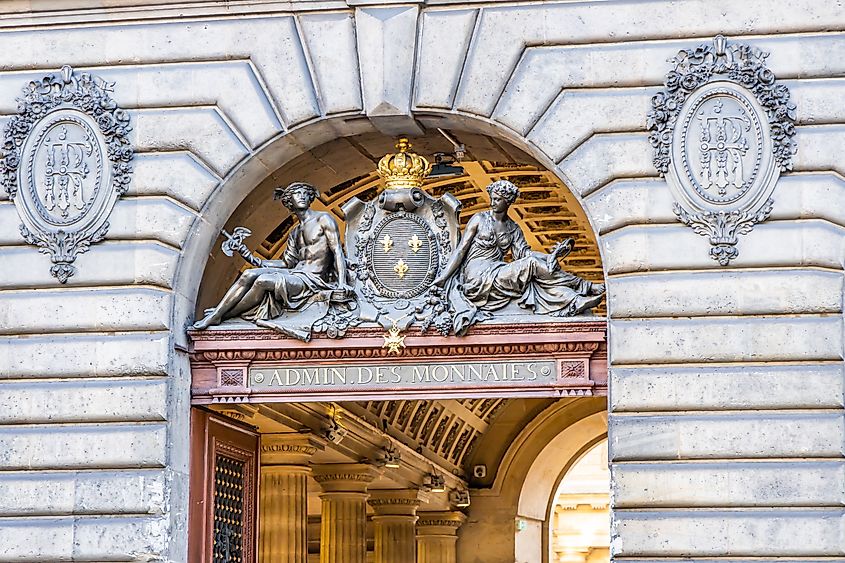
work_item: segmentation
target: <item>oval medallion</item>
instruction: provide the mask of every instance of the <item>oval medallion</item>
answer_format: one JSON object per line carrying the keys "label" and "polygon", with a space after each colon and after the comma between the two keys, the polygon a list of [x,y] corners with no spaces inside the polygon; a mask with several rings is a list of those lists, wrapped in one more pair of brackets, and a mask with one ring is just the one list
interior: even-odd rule
{"label": "oval medallion", "polygon": [[384,297],[407,299],[420,295],[427,289],[438,272],[439,262],[439,253],[434,235],[430,227],[420,217],[402,212],[389,215],[375,227],[369,250],[369,262],[372,279]]}
{"label": "oval medallion", "polygon": [[659,173],[665,176],[676,200],[672,208],[679,221],[710,239],[710,256],[724,267],[738,256],[738,235],[749,233],[755,225],[768,217],[773,207],[772,196],[779,174],[792,169],[792,158],[796,151],[795,132],[796,108],[785,85],[778,84],[774,73],[766,67],[767,54],[752,45],[730,42],[719,34],[712,43],[682,50],[673,58],[674,68],[666,75],[665,88],[652,97],[646,124],[650,130],[649,140],[654,148],[653,162]]}
{"label": "oval medallion", "polygon": [[74,110],[60,110],[45,117],[33,127],[33,132],[23,151],[25,159],[22,169],[22,175],[31,205],[48,224],[62,226],[73,224],[86,214],[93,205],[104,183],[103,151],[96,127],[86,115]]}
{"label": "oval medallion", "polygon": [[682,125],[676,129],[684,174],[699,197],[712,204],[728,204],[737,201],[749,191],[759,176],[762,158],[764,135],[761,121],[750,100],[734,88],[715,87],[703,89],[689,98],[687,107],[682,108],[678,119]]}
{"label": "oval medallion", "polygon": [[0,181],[13,202],[21,220],[19,229],[25,242],[36,246],[51,258],[50,273],[63,284],[74,274],[76,257],[104,238],[109,228],[108,217],[119,197],[126,192],[131,177],[133,152],[128,136],[131,130],[129,115],[119,107],[110,96],[114,85],[88,73],[77,74],[66,64],[60,72],[26,84],[18,100],[18,114],[11,118],[4,129],[5,139],[0,151]]}

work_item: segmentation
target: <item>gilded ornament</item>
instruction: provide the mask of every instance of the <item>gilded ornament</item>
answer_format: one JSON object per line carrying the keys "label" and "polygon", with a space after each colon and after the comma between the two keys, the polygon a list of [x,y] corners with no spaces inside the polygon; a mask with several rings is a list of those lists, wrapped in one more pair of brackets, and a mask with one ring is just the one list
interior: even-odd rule
{"label": "gilded ornament", "polygon": [[417,253],[422,246],[424,242],[418,238],[416,232],[408,242],[409,247],[411,248],[414,253]]}
{"label": "gilded ornament", "polygon": [[382,348],[387,348],[388,354],[399,354],[401,349],[406,347],[404,340],[405,340],[405,336],[401,334],[401,329],[397,326],[397,321],[393,321],[393,326],[390,327],[385,335],[383,335],[384,341]]}
{"label": "gilded ornament", "polygon": [[395,265],[393,269],[400,278],[404,278],[405,274],[410,270],[408,266],[401,258]]}
{"label": "gilded ornament", "polygon": [[386,253],[390,251],[393,245],[393,239],[391,238],[389,233],[385,233],[383,237],[379,242],[383,247],[384,252]]}
{"label": "gilded ornament", "polygon": [[395,146],[398,152],[385,155],[379,162],[377,170],[380,177],[384,180],[386,190],[420,188],[431,170],[431,165],[427,159],[410,151],[412,145],[406,137],[400,137]]}

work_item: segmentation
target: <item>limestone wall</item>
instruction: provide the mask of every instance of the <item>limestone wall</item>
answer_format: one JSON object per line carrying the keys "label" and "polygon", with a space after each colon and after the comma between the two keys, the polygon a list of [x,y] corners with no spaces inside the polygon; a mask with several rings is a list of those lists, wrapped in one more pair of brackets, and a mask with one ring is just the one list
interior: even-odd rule
{"label": "limestone wall", "polygon": [[[618,560],[845,557],[843,526],[843,262],[845,254],[844,110],[845,35],[845,11],[834,2],[747,0],[642,1],[630,2],[347,4],[335,2],[203,2],[193,6],[73,10],[70,2],[54,13],[33,2],[0,7],[14,14],[0,20],[0,115],[9,116],[24,83],[69,64],[116,82],[115,99],[131,113],[137,158],[130,193],[115,206],[107,239],[77,259],[78,272],[62,287],[49,274],[49,259],[22,241],[12,203],[0,203],[0,561],[186,560],[188,379],[184,328],[190,320],[206,257],[221,226],[254,185],[299,153],[336,137],[377,130],[391,134],[425,125],[483,132],[508,139],[557,171],[582,201],[601,242],[609,289],[611,389],[609,442],[613,481],[612,553]],[[771,51],[769,66],[791,88],[799,115],[796,169],[778,182],[772,218],[741,239],[739,257],[725,269],[709,258],[707,241],[674,220],[668,188],[652,166],[644,116],[676,50],[707,41],[719,32]],[[514,560],[510,553],[480,557],[485,562]]]}

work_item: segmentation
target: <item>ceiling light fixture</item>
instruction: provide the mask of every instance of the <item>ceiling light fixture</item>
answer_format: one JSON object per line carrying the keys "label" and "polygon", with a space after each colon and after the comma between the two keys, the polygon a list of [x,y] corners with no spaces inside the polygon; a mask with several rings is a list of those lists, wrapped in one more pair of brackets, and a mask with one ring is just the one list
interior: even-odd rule
{"label": "ceiling light fixture", "polygon": [[425,475],[423,482],[423,489],[435,493],[441,493],[446,491],[445,480],[443,476],[436,473],[432,473]]}
{"label": "ceiling light fixture", "polygon": [[387,468],[400,468],[400,463],[401,457],[399,452],[394,448],[392,444],[390,444],[382,449],[381,460],[383,462],[383,466]]}
{"label": "ceiling light fixture", "polygon": [[458,508],[464,508],[470,506],[470,495],[468,490],[462,489],[453,489],[449,494],[449,500],[451,504]]}
{"label": "ceiling light fixture", "polygon": [[456,165],[466,156],[465,146],[459,143],[450,135],[442,129],[438,128],[438,132],[452,144],[453,148],[453,152],[438,152],[434,153],[434,163],[428,177],[434,177],[458,175],[464,174],[464,168]]}

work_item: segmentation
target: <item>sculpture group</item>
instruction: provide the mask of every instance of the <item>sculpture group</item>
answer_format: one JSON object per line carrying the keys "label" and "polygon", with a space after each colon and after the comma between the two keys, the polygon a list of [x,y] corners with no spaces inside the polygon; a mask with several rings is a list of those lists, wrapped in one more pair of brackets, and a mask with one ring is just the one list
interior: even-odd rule
{"label": "sculpture group", "polygon": [[603,299],[604,285],[588,281],[561,269],[559,262],[573,250],[572,238],[559,243],[547,254],[531,250],[519,225],[508,217],[508,209],[520,195],[517,186],[504,179],[487,185],[491,209],[474,214],[461,235],[458,222],[459,202],[448,193],[437,200],[420,189],[431,165],[424,158],[411,152],[407,139],[400,139],[396,152],[381,159],[378,170],[386,186],[377,199],[366,203],[354,198],[344,205],[347,228],[345,247],[341,243],[339,227],[332,215],[310,208],[318,193],[315,187],[299,181],[276,190],[275,195],[300,220],[290,234],[281,260],[259,260],[247,249],[240,236],[229,235],[223,250],[236,251],[254,266],[243,273],[218,304],[193,326],[200,331],[235,316],[307,341],[313,332],[324,332],[331,336],[342,336],[348,328],[367,321],[379,324],[397,338],[401,331],[416,323],[424,331],[432,328],[443,334],[464,334],[471,325],[489,319],[513,303],[525,313],[565,317],[586,313]]}

